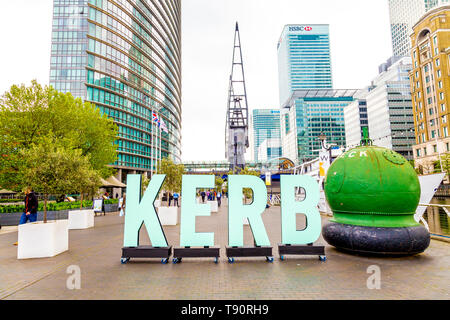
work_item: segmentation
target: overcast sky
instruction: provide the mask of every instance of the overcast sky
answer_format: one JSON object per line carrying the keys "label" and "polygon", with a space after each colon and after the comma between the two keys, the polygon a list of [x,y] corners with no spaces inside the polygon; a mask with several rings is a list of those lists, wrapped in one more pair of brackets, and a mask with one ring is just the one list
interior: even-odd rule
{"label": "overcast sky", "polygon": [[[231,67],[235,22],[239,21],[248,94],[249,108],[279,108],[277,44],[285,24],[330,24],[331,49],[334,89],[356,89],[366,87],[378,72],[378,66],[392,55],[388,5],[386,0],[193,0],[182,0],[183,86],[183,160],[223,160],[225,156],[224,138],[228,83]],[[46,85],[49,81],[52,7],[53,0],[0,0],[0,30],[1,39],[0,62],[0,94],[7,90],[12,84],[29,83],[33,78]]]}

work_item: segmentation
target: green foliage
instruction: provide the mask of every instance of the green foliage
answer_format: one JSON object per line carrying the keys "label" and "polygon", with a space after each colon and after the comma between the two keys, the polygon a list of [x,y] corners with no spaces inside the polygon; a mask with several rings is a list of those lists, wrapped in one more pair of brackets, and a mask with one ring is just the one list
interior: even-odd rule
{"label": "green foliage", "polygon": [[3,203],[11,203],[22,202],[25,200],[23,199],[0,199],[0,204]]}
{"label": "green foliage", "polygon": [[[79,209],[81,204],[80,200],[75,202],[50,203],[47,204],[47,209],[50,211],[57,211],[66,210]],[[13,213],[24,212],[25,206],[23,205],[5,205],[0,207],[0,213]],[[93,201],[84,200],[83,203],[83,208],[91,208],[93,205]],[[44,204],[40,203],[38,206],[38,211],[44,211]]]}
{"label": "green foliage", "polygon": [[[447,175],[450,175],[450,153],[445,153],[447,154],[441,154],[441,160],[438,159],[438,160],[433,162],[434,168],[434,173],[439,173],[443,171],[447,173]],[[441,162],[442,160],[442,167],[443,167],[441,171]]]}
{"label": "green foliage", "polygon": [[216,176],[215,179],[215,188],[217,192],[222,192],[222,186],[223,188],[224,181],[221,176]]}
{"label": "green foliage", "polygon": [[170,192],[181,192],[182,181],[182,177],[185,172],[184,165],[180,164],[175,164],[172,160],[168,158],[163,158],[159,165],[160,170],[159,171],[160,174],[166,174],[166,179],[163,186],[163,190]]}
{"label": "green foliage", "polygon": [[79,155],[88,159],[90,167],[105,179],[113,174],[113,169],[107,166],[116,160],[116,148],[117,126],[94,106],[79,99],[75,99],[70,93],[65,94],[58,92],[51,87],[43,87],[33,80],[31,87],[13,85],[0,100],[0,185],[4,188],[15,191],[21,191],[26,185],[24,174],[29,162],[22,156],[38,145],[42,145],[49,141],[58,141],[58,147],[67,150],[80,150]]}

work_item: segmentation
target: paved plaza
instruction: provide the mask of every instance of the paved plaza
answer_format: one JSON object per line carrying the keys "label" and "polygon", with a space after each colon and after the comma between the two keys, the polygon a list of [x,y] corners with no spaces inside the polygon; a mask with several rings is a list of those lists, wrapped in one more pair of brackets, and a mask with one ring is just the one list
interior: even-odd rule
{"label": "paved plaza", "polygon": [[[24,260],[17,260],[17,247],[12,244],[17,241],[17,232],[14,228],[4,229],[0,234],[0,299],[102,299],[140,299],[163,300],[182,299],[205,300],[224,299],[228,300],[317,299],[450,299],[450,244],[432,239],[430,247],[423,254],[411,257],[393,258],[376,258],[351,255],[337,251],[320,238],[317,244],[326,244],[327,262],[320,262],[317,256],[305,257],[288,256],[287,261],[280,261],[277,250],[277,245],[281,238],[280,207],[272,207],[263,214],[264,222],[274,249],[275,262],[267,263],[265,258],[237,258],[235,264],[229,264],[225,255],[225,247],[227,243],[227,208],[225,204],[218,213],[213,213],[211,217],[198,217],[197,222],[197,232],[215,232],[215,244],[221,246],[221,259],[217,265],[212,259],[184,259],[181,264],[161,264],[160,259],[132,260],[123,266],[120,262],[123,234],[124,218],[114,214],[95,217],[95,228],[84,230],[71,230],[69,236],[69,251],[52,258]],[[81,290],[69,290],[66,283],[69,276],[67,268],[73,265],[79,266],[81,271]],[[381,289],[368,289],[367,281],[371,274],[367,273],[368,266],[377,265],[381,271]],[[174,246],[179,246],[179,226],[164,227],[169,243]],[[245,245],[253,244],[249,227],[245,226]],[[144,227],[141,231],[141,244],[150,244]],[[322,217],[325,224],[329,217]]]}

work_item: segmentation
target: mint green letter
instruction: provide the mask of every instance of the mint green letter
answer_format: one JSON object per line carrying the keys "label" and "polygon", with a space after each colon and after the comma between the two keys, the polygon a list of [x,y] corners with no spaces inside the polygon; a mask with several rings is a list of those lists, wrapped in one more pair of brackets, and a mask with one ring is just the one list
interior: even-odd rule
{"label": "mint green letter", "polygon": [[[243,246],[243,222],[246,217],[248,220],[257,246],[270,246],[270,244],[261,215],[265,211],[267,202],[267,190],[264,181],[255,176],[237,175],[230,175],[228,180],[229,192],[229,246],[232,247],[234,246],[239,247]],[[249,205],[243,205],[243,188],[249,188],[253,190],[253,203]]]}
{"label": "mint green letter", "polygon": [[166,238],[154,206],[154,202],[165,179],[165,175],[154,175],[150,182],[142,200],[141,199],[141,175],[128,175],[127,178],[126,208],[124,232],[124,247],[137,247],[139,244],[139,232],[144,222],[153,247],[168,247],[167,239]]}
{"label": "mint green letter", "polygon": [[[317,207],[320,196],[319,185],[313,177],[304,175],[282,175],[280,180],[281,186],[281,205],[282,227],[282,244],[299,245],[313,243],[319,238],[321,231],[321,217]],[[306,215],[306,228],[301,231],[296,230],[296,216],[299,212]],[[296,194],[295,196],[296,187],[300,187],[304,189],[306,193],[306,198],[302,201],[296,201]]]}
{"label": "mint green letter", "polygon": [[210,216],[211,212],[210,204],[197,204],[196,198],[197,188],[214,188],[214,175],[208,175],[204,176],[198,175],[184,175],[182,182],[181,214],[180,241],[180,247],[197,246],[214,246],[214,233],[196,233],[196,216]]}

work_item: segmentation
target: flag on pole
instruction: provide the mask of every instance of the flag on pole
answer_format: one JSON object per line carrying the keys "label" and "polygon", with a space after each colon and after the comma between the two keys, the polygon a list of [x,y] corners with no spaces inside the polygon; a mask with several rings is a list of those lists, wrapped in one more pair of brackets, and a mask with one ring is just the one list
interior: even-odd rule
{"label": "flag on pole", "polygon": [[166,125],[163,119],[161,117],[160,122],[161,129],[166,133],[169,133]]}
{"label": "flag on pole", "polygon": [[154,112],[152,112],[153,120],[153,121],[158,123],[159,125],[159,119],[156,113]]}

